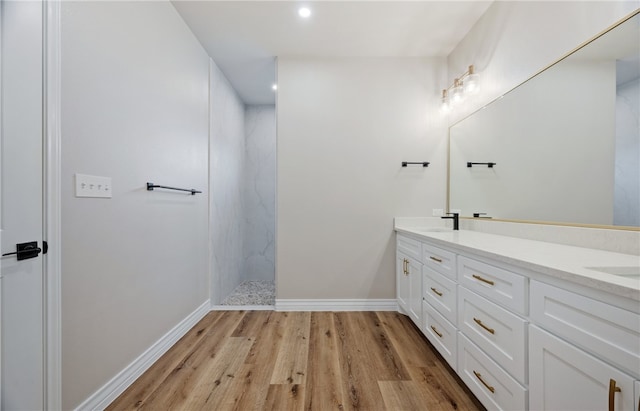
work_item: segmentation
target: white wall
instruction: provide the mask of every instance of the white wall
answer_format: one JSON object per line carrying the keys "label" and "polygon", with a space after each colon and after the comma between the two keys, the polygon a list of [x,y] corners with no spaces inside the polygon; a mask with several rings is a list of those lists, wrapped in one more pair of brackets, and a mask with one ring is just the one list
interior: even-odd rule
{"label": "white wall", "polygon": [[273,281],[275,277],[275,200],[276,188],[275,184],[276,172],[276,122],[275,105],[260,105],[258,106],[247,106],[245,110],[245,138],[246,158],[244,188],[245,211],[244,222],[244,257],[243,280],[262,281]]}
{"label": "white wall", "polygon": [[241,282],[243,269],[244,203],[245,167],[244,104],[219,68],[211,60],[211,87],[210,104],[211,126],[210,159],[210,188],[212,205],[210,218],[212,251],[211,260],[212,268],[210,290],[212,304],[218,304]]}
{"label": "white wall", "polygon": [[[62,336],[63,410],[75,407],[108,381],[208,298],[207,181],[209,58],[169,2],[62,2],[62,247]],[[74,198],[74,172],[113,177],[113,199]],[[174,186],[202,189],[203,193],[195,196],[160,190],[149,192],[144,188],[147,181]]]}
{"label": "white wall", "polygon": [[614,192],[614,225],[640,226],[640,78],[621,85],[617,87],[616,96],[615,181]]}
{"label": "white wall", "polygon": [[[277,170],[277,228],[276,275],[278,299],[326,299],[395,298],[395,238],[393,232],[393,216],[429,215],[432,208],[443,208],[445,203],[447,134],[446,119],[438,113],[438,89],[446,82],[445,59],[375,59],[299,59],[279,57],[277,109],[278,127]],[[401,161],[432,161],[431,167],[401,167]]]}
{"label": "white wall", "polygon": [[481,77],[481,91],[460,106],[454,109],[450,115],[450,125],[454,123],[508,91],[575,48],[632,12],[638,7],[638,0],[630,1],[495,1],[448,57],[448,84],[452,84],[454,79],[464,72],[470,64],[474,64]]}

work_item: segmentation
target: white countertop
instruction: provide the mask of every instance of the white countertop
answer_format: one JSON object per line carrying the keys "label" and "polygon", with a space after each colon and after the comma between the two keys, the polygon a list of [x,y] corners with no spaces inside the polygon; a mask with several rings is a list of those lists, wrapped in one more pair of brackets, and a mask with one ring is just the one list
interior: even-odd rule
{"label": "white countertop", "polygon": [[[631,267],[640,267],[640,256],[538,241],[465,230],[454,231],[449,228],[444,231],[430,231],[425,227],[396,224],[395,228],[397,232],[404,233],[427,240],[433,244],[469,252],[519,267],[618,295],[624,297],[640,301],[640,276],[621,276],[587,268],[588,267],[604,267],[607,271],[627,270]],[[438,227],[437,230],[443,230],[443,227]]]}

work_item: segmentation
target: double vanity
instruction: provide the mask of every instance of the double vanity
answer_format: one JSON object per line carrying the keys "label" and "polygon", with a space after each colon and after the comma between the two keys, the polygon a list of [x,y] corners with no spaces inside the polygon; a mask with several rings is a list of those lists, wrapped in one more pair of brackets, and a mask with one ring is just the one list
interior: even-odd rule
{"label": "double vanity", "polygon": [[397,298],[400,311],[409,316],[452,368],[487,409],[516,410],[640,410],[640,257],[631,255],[464,230],[456,231],[442,227],[420,227],[396,224]]}

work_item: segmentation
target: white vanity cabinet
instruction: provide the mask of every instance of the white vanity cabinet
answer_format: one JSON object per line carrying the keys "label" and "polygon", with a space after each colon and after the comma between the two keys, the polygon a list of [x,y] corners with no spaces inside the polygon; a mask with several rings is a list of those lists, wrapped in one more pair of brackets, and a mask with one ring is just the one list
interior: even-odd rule
{"label": "white vanity cabinet", "polygon": [[536,325],[529,328],[529,371],[532,409],[559,410],[587,410],[634,411],[640,407],[635,387],[640,376],[640,316],[636,313],[545,283],[531,280],[531,319]]}
{"label": "white vanity cabinet", "polygon": [[455,371],[457,368],[457,328],[428,303],[423,300],[423,320],[424,324],[422,331],[436,349]]}
{"label": "white vanity cabinet", "polygon": [[423,299],[435,309],[452,324],[456,324],[457,320],[457,283],[447,278],[435,271],[425,265],[423,268]]}
{"label": "white vanity cabinet", "polygon": [[[398,236],[398,305],[416,322],[418,318],[416,302],[419,294],[422,318],[419,326],[426,337],[488,410],[551,410],[560,411],[583,410],[640,411],[640,301],[625,289],[615,294],[607,284],[601,289],[588,280],[577,284],[562,276],[574,273],[570,267],[556,276],[549,267],[567,254],[577,253],[571,265],[581,267],[593,252],[544,243],[530,252],[536,258],[552,255],[545,260],[551,265],[529,261],[525,263],[511,255],[508,250],[527,250],[538,245],[530,241],[518,244],[522,240],[473,232],[453,234]],[[493,254],[479,251],[487,235],[486,241],[491,242]],[[620,256],[604,255],[598,259],[619,261]],[[421,282],[409,276],[421,269]],[[502,244],[497,251],[495,244]]]}
{"label": "white vanity cabinet", "polygon": [[460,331],[505,370],[523,384],[526,382],[526,335],[527,321],[497,305],[472,292],[460,286],[459,295],[459,317],[458,324]]}
{"label": "white vanity cabinet", "polygon": [[422,243],[422,261],[425,266],[430,268],[455,281],[457,276],[456,261],[456,254],[448,250],[425,243]]}
{"label": "white vanity cabinet", "polygon": [[453,252],[422,242],[423,279],[422,301],[423,307],[423,324],[422,329],[424,334],[453,369],[457,369],[457,299],[456,266],[456,256]]}
{"label": "white vanity cabinet", "polygon": [[458,258],[458,281],[461,285],[477,294],[481,295],[494,302],[501,305],[510,311],[523,315],[527,314],[528,299],[527,284],[527,278],[504,269],[488,264],[460,255]]}
{"label": "white vanity cabinet", "polygon": [[402,311],[410,317],[418,327],[422,327],[422,264],[420,260],[421,254],[421,244],[419,241],[399,235],[397,238],[396,263],[396,278],[397,298],[398,304]]}
{"label": "white vanity cabinet", "polygon": [[592,356],[584,351],[533,325],[530,328],[529,342],[530,346],[530,410],[587,411],[600,411],[604,410],[617,411],[634,411],[634,378]]}
{"label": "white vanity cabinet", "polygon": [[640,376],[640,317],[637,312],[633,312],[571,291],[538,281],[531,280],[531,321],[539,326],[620,369],[628,374]]}
{"label": "white vanity cabinet", "polygon": [[457,258],[458,278],[458,373],[476,396],[488,409],[511,410],[526,410],[528,397],[527,380],[527,331],[528,321],[522,315],[528,311],[527,285],[528,279],[505,268],[499,267],[459,254]]}

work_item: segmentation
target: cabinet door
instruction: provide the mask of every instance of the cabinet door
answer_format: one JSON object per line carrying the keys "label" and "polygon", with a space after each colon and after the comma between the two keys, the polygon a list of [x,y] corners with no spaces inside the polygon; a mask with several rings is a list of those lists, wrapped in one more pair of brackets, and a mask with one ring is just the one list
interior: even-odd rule
{"label": "cabinet door", "polygon": [[409,314],[410,285],[408,275],[408,257],[401,253],[397,253],[396,262],[396,286],[397,302],[401,312]]}
{"label": "cabinet door", "polygon": [[408,307],[409,311],[408,313],[414,322],[420,328],[422,325],[421,317],[422,319],[422,264],[412,258],[408,258],[409,261],[408,266],[409,294]]}
{"label": "cabinet door", "polygon": [[[572,345],[535,326],[530,326],[529,353],[530,404],[529,409],[534,410],[582,411],[593,410],[610,410],[610,395],[613,402],[613,411],[634,411],[634,382],[633,378]],[[613,380],[619,392],[610,385]]]}
{"label": "cabinet door", "polygon": [[636,313],[607,304],[582,295],[547,284],[531,280],[531,320],[543,328],[606,361],[636,378],[640,377],[640,316]]}
{"label": "cabinet door", "polygon": [[634,400],[637,407],[637,411],[640,411],[640,381],[636,381],[635,384],[635,395]]}

